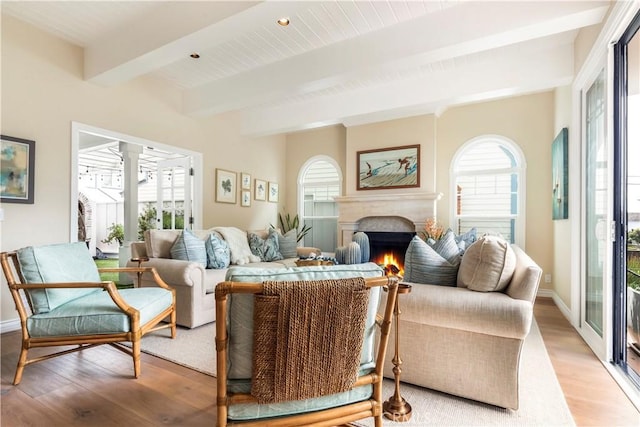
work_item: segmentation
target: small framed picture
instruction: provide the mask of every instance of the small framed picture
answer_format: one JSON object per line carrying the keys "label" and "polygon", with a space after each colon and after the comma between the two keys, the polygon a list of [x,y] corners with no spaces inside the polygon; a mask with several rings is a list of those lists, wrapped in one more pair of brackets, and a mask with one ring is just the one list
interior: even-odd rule
{"label": "small framed picture", "polygon": [[237,174],[234,172],[221,169],[216,169],[216,202],[225,203],[229,203],[236,204],[236,193],[237,195],[236,184]]}
{"label": "small framed picture", "polygon": [[241,173],[241,189],[244,190],[250,190],[251,188],[251,175],[247,173]]}
{"label": "small framed picture", "polygon": [[248,190],[242,190],[241,193],[241,206],[245,207],[249,207],[251,204],[251,192]]}
{"label": "small framed picture", "polygon": [[268,201],[277,203],[279,200],[279,187],[277,183],[273,182],[269,182],[268,185]]}
{"label": "small framed picture", "polygon": [[255,200],[259,200],[262,201],[266,200],[267,185],[265,181],[259,179],[255,179],[254,186],[254,196]]}

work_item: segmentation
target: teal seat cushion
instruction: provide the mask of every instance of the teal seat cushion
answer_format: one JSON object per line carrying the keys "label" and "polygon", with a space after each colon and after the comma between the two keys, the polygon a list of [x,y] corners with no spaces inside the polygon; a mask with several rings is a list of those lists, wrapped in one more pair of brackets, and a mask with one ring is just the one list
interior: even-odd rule
{"label": "teal seat cushion", "polygon": [[[340,406],[361,401],[368,399],[372,396],[373,390],[372,385],[364,385],[345,392],[309,399],[294,401],[269,404],[261,404],[253,403],[228,405],[228,418],[237,421],[283,416],[317,411]],[[228,392],[240,392],[249,393],[251,389],[250,381],[232,381],[228,388]],[[367,372],[361,372],[362,375]]]}
{"label": "teal seat cushion", "polygon": [[[17,251],[20,268],[26,283],[94,282],[102,282],[97,267],[84,242],[75,242],[23,248]],[[45,313],[71,300],[96,292],[101,292],[100,288],[87,288],[75,289],[63,288],[61,289],[44,289],[32,290],[28,292],[33,307],[34,313]]]}
{"label": "teal seat cushion", "polygon": [[[45,313],[35,314],[27,318],[27,328],[31,337],[71,336],[77,335],[121,333],[130,331],[129,317],[119,309],[106,291],[98,291],[72,300]],[[172,304],[172,294],[169,290],[158,288],[146,288],[125,289],[118,291],[128,304],[140,311],[140,324],[143,325],[158,315]]]}

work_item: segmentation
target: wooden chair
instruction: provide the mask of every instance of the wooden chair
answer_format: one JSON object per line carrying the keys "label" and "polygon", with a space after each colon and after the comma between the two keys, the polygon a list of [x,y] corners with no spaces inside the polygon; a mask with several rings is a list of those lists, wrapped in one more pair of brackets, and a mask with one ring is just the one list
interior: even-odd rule
{"label": "wooden chair", "polygon": [[[22,346],[14,379],[15,386],[20,383],[25,366],[52,358],[104,344],[109,344],[133,357],[135,379],[140,376],[140,340],[146,333],[170,327],[172,339],[176,334],[175,291],[166,284],[152,268],[120,268],[98,269],[83,242],[23,248],[17,251],[0,253],[0,263],[19,315],[22,334]],[[102,282],[99,272],[120,272],[150,274],[158,284],[158,288],[138,288],[118,290],[113,282]],[[77,345],[77,347],[31,359],[27,358],[29,349],[36,347],[70,346]],[[131,348],[124,346],[122,342],[131,342]],[[168,323],[161,322],[168,318]]]}
{"label": "wooden chair", "polygon": [[[345,424],[363,418],[374,417],[376,427],[382,426],[382,393],[383,365],[397,292],[397,279],[384,277],[365,278],[344,278],[328,280],[318,279],[287,282],[248,283],[228,281],[218,284],[215,292],[216,302],[217,398],[217,425],[268,426],[298,426],[303,425],[328,426]],[[305,305],[309,300],[313,305],[318,301],[332,301],[328,306],[333,310],[340,299],[332,294],[321,296],[308,290],[311,283],[328,282],[342,286],[352,286],[354,280],[359,281],[369,295],[369,301],[365,309],[365,326],[360,330],[352,307],[330,315],[325,327],[333,331],[330,335],[311,331],[304,318],[313,317],[316,309]],[[306,354],[308,348],[315,348],[307,342],[302,343],[303,350],[293,349],[296,335],[318,335],[323,343],[337,335],[339,345],[350,342],[354,345],[355,353],[347,355],[337,350],[332,359],[356,357],[356,370],[350,374],[352,381],[344,392],[334,393],[327,384],[337,382],[350,376],[339,373],[340,369],[327,369],[316,379],[311,371],[318,370],[318,357],[297,358],[301,352]],[[277,293],[277,311],[263,307],[261,298],[274,298],[273,285],[303,289],[292,302],[286,303],[281,293]],[[268,394],[277,395],[273,383],[278,383],[286,389],[295,389],[293,395],[301,388],[304,400],[279,401],[275,400],[264,402],[265,386]],[[265,368],[260,360],[280,359],[276,350],[283,336],[286,343],[286,367]],[[377,311],[381,286],[388,294],[383,316],[378,315]],[[274,328],[265,337],[262,319],[266,310],[267,323]],[[355,328],[357,340],[344,339],[343,334]],[[245,370],[249,364],[250,378],[243,378],[239,371]],[[287,385],[284,377],[299,375],[297,379]],[[301,293],[308,293],[309,297],[307,302],[302,302]],[[241,342],[253,334],[253,343]],[[319,379],[320,386],[313,390],[311,385]],[[277,322],[273,321],[276,312],[281,316]],[[375,333],[380,328],[377,347]],[[234,353],[246,351],[241,357]],[[324,363],[328,357],[319,357]]]}

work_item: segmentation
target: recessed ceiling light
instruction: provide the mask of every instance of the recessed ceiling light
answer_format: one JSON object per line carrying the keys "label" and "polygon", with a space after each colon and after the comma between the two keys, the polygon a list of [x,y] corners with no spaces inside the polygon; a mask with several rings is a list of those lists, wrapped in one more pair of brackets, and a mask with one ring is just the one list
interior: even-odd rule
{"label": "recessed ceiling light", "polygon": [[200,55],[198,53],[194,52],[195,53],[190,54],[190,57],[194,59],[196,59],[200,58]]}
{"label": "recessed ceiling light", "polygon": [[289,25],[290,23],[290,21],[288,17],[283,17],[279,19],[278,18],[277,22],[279,25],[285,27]]}

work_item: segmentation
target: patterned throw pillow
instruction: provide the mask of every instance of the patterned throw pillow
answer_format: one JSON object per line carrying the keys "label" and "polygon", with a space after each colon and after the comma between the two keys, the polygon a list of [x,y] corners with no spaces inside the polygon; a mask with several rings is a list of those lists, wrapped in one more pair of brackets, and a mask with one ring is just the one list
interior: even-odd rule
{"label": "patterned throw pillow", "polygon": [[230,252],[228,244],[215,233],[211,233],[205,242],[205,245],[207,257],[207,268],[212,269],[220,269],[227,268],[230,263]]}
{"label": "patterned throw pillow", "polygon": [[176,240],[172,246],[170,252],[173,259],[190,261],[199,263],[206,268],[207,264],[207,256],[205,246],[205,242],[199,238],[188,229],[185,229]]}
{"label": "patterned throw pillow", "polygon": [[455,236],[456,244],[457,242],[461,254],[473,243],[477,240],[477,229],[474,227],[466,232],[459,235]]}
{"label": "patterned throw pillow", "polygon": [[291,258],[297,258],[297,230],[293,229],[282,235],[278,232],[278,238],[279,250],[284,259]]}
{"label": "patterned throw pillow", "polygon": [[256,234],[249,232],[248,235],[249,246],[253,254],[260,257],[261,261],[266,262],[274,261],[284,259],[279,249],[278,231],[270,228],[268,237],[264,240]]}
{"label": "patterned throw pillow", "polygon": [[444,235],[441,239],[434,242],[432,246],[423,241],[419,236],[414,236],[410,243],[405,256],[405,274],[404,279],[409,282],[438,285],[451,286],[456,286],[458,269],[460,264],[461,257],[455,239],[453,232]]}

